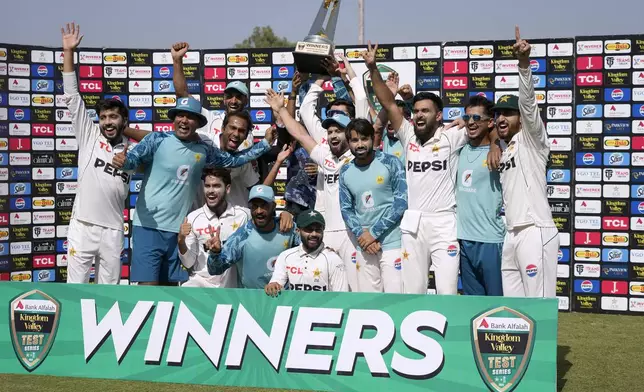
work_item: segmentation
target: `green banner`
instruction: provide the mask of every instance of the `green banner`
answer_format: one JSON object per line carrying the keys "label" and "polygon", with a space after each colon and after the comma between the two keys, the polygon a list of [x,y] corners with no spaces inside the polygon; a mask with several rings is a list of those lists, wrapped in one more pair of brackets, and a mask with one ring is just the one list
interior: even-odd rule
{"label": "green banner", "polygon": [[557,300],[515,298],[286,291],[276,298],[269,297],[260,290],[127,286],[71,285],[64,284],[0,283],[0,351],[0,372],[8,373],[120,379],[178,383],[340,391],[552,391],[556,389]]}

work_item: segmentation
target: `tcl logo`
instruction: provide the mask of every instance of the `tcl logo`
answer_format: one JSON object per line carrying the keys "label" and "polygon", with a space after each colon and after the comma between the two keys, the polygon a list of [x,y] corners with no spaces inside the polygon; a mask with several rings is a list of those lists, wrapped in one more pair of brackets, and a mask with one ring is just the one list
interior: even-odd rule
{"label": "tcl logo", "polygon": [[54,125],[52,124],[32,124],[32,135],[35,136],[49,136],[54,135],[55,131]]}
{"label": "tcl logo", "polygon": [[40,268],[55,267],[56,265],[56,261],[55,256],[51,255],[46,255],[48,256],[37,256],[33,257],[33,267],[36,268]]}
{"label": "tcl logo", "polygon": [[9,224],[9,214],[7,213],[0,213],[0,224],[7,225]]}
{"label": "tcl logo", "polygon": [[287,268],[289,274],[296,275],[302,275],[303,273],[302,269],[298,267],[292,266],[288,267]]}
{"label": "tcl logo", "polygon": [[576,231],[574,234],[574,245],[600,245],[601,241],[601,236],[599,232],[584,232]]}
{"label": "tcl logo", "polygon": [[81,81],[80,84],[80,92],[102,92],[103,90],[103,81],[101,80],[98,80],[94,81]]}
{"label": "tcl logo", "polygon": [[226,86],[225,82],[206,82],[205,84],[204,82],[205,93],[208,94],[223,94],[224,91]]}
{"label": "tcl logo", "polygon": [[597,86],[602,85],[603,81],[603,77],[602,73],[593,73],[577,74],[577,85],[582,86]]}
{"label": "tcl logo", "polygon": [[603,217],[603,230],[628,230],[629,226],[628,217]]}
{"label": "tcl logo", "polygon": [[603,66],[603,58],[600,56],[591,56],[587,57],[578,57],[576,62],[578,70],[601,70]]}
{"label": "tcl logo", "polygon": [[445,77],[443,80],[443,84],[445,89],[467,89],[468,81],[467,77]]}
{"label": "tcl logo", "polygon": [[173,125],[174,124],[164,123],[157,123],[159,124],[154,124],[154,131],[157,132],[170,132],[174,130]]}

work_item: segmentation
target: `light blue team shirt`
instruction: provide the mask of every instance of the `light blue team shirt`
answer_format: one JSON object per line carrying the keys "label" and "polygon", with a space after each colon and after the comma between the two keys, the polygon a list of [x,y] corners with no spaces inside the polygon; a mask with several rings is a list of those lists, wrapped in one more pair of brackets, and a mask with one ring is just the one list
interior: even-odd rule
{"label": "light blue team shirt", "polygon": [[502,243],[506,232],[504,224],[500,214],[503,202],[499,171],[489,171],[487,164],[487,157],[489,150],[489,145],[474,147],[467,143],[461,150],[459,158],[456,195],[457,213],[457,239],[488,243]]}
{"label": "light blue team shirt", "polygon": [[403,215],[408,206],[407,199],[407,186],[404,167],[401,161],[394,156],[375,150],[375,158],[368,166],[357,166],[355,160],[342,167],[339,180],[341,212],[347,226],[357,239],[363,232],[363,228],[368,229],[371,235],[380,242],[382,250],[399,249],[401,245],[401,233],[399,225]]}
{"label": "light blue team shirt", "polygon": [[201,142],[186,142],[181,140],[172,132],[166,133],[154,132],[148,134],[128,154],[123,170],[133,170],[142,164],[146,165],[140,193],[136,202],[133,225],[177,233],[191,206],[198,189],[201,185],[202,170],[207,164],[219,167],[238,167],[257,158],[270,149],[265,139],[250,148],[233,155]]}
{"label": "light blue team shirt", "polygon": [[269,282],[272,276],[276,260],[280,253],[286,250],[300,245],[300,238],[296,231],[295,225],[288,233],[279,233],[279,218],[275,218],[275,229],[270,232],[260,232],[251,220],[247,221],[245,225],[237,230],[228,238],[219,254],[210,253],[208,259],[208,272],[212,275],[219,275],[223,273],[234,264],[238,266],[238,287],[257,289],[263,289]]}
{"label": "light blue team shirt", "polygon": [[399,139],[390,137],[385,129],[383,133],[382,142],[383,140],[383,151],[384,153],[396,156],[403,164],[405,167],[405,149],[400,140]]}

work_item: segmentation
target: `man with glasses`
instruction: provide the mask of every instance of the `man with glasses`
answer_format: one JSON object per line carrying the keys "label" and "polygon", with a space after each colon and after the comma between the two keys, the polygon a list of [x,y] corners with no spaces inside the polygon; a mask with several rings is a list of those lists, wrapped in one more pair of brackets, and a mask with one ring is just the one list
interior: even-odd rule
{"label": "man with glasses", "polygon": [[493,103],[482,96],[475,95],[471,97],[465,109],[466,114],[462,118],[466,125],[469,142],[461,150],[458,163],[456,198],[457,233],[460,247],[460,269],[464,295],[502,295],[501,260],[505,230],[504,223],[500,214],[503,202],[500,180],[498,171],[490,171],[487,166],[487,158],[490,147],[489,133],[494,129]]}

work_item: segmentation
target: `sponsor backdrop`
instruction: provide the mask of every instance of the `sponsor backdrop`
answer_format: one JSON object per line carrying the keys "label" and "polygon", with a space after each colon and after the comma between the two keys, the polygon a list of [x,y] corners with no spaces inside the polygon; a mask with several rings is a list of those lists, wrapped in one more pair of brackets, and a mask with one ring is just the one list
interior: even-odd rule
{"label": "sponsor backdrop", "polygon": [[[502,391],[552,391],[556,386],[557,301],[553,299],[409,295],[392,296],[380,293],[344,293],[284,292],[277,298],[268,297],[262,290],[180,288],[128,286],[4,283],[0,288],[0,346],[4,354],[0,359],[0,368],[6,373],[137,380],[210,385],[225,385],[333,391],[403,391],[481,390]],[[203,303],[217,303],[214,308]]]}
{"label": "sponsor backdrop", "polygon": [[[551,209],[561,237],[558,271],[558,294],[560,309],[600,312],[644,312],[644,91],[644,37],[588,37],[533,40],[532,63],[535,88],[552,147],[547,177]],[[62,96],[62,56],[60,49],[0,44],[0,280],[59,281],[66,280],[66,230],[76,189],[77,147]],[[438,92],[445,100],[445,122],[462,115],[468,96],[480,93],[495,101],[505,93],[518,94],[518,76],[509,41],[381,45],[378,50],[379,67],[385,78],[393,69],[401,74],[401,84],[410,83],[414,91]],[[118,97],[129,105],[131,126],[161,132],[173,129],[166,112],[175,104],[170,53],[166,50],[97,49],[82,48],[75,56],[80,89],[89,108],[101,97]],[[183,59],[190,92],[209,110],[222,110],[224,85],[234,79],[247,83],[251,94],[248,108],[255,123],[254,136],[260,139],[273,121],[272,114],[262,97],[267,88],[290,93],[294,65],[291,49],[193,50]],[[123,284],[129,278],[129,224],[142,178],[134,176],[130,185],[131,194],[124,210],[126,238],[123,256]],[[378,108],[366,69],[358,53],[365,47],[337,47],[336,53],[344,53],[365,85],[371,102]],[[275,185],[280,205],[286,178],[282,170]],[[335,97],[331,83],[326,83],[320,106]]]}

